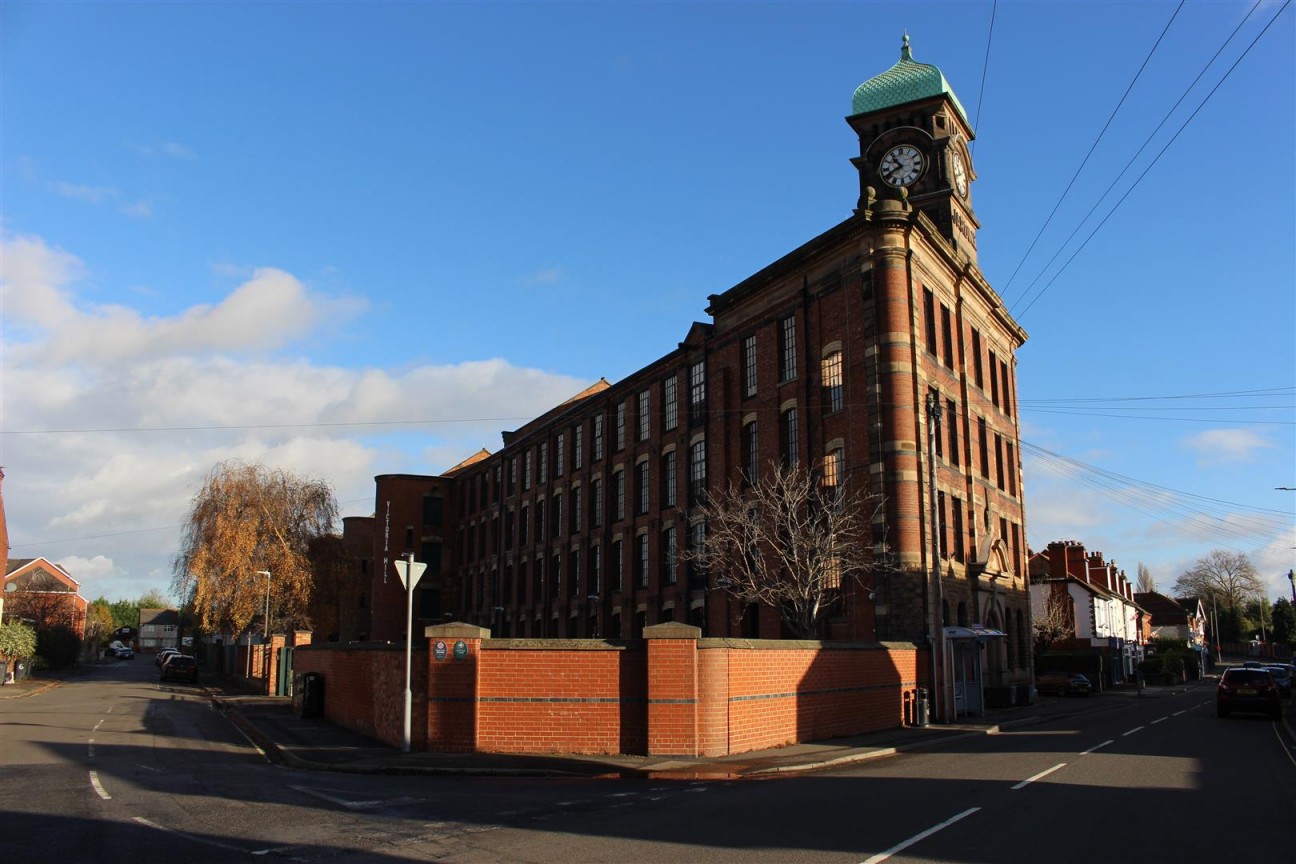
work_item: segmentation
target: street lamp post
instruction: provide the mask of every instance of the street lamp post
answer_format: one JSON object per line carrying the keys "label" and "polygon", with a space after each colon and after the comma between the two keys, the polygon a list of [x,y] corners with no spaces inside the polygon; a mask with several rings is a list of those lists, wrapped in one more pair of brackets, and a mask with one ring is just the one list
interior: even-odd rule
{"label": "street lamp post", "polygon": [[263,662],[266,680],[266,693],[270,696],[271,690],[269,676],[269,659],[270,629],[270,594],[271,572],[267,570],[260,570],[255,572],[266,577],[266,586],[265,605],[263,623]]}

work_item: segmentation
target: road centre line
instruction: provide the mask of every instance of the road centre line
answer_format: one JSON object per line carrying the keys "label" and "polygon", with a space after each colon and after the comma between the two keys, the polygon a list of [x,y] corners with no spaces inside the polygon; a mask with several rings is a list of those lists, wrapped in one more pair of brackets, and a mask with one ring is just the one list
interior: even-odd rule
{"label": "road centre line", "polygon": [[1168,719],[1168,717],[1164,716],[1152,721],[1151,725],[1155,725]]}
{"label": "road centre line", "polygon": [[1292,762],[1295,767],[1296,765],[1296,757],[1293,756],[1282,737],[1281,733],[1278,730],[1278,723],[1272,723],[1271,726],[1275,735],[1278,739],[1283,751]]}
{"label": "road centre line", "polygon": [[92,731],[96,733],[105,720],[102,717],[95,725],[92,730]]}
{"label": "road centre line", "polygon": [[96,771],[90,771],[89,774],[91,784],[97,794],[104,800],[111,800],[112,796],[108,794],[99,779]]}
{"label": "road centre line", "polygon": [[980,810],[980,807],[972,807],[892,847],[865,860],[862,864],[879,864],[892,856],[966,817]]}
{"label": "road centre line", "polygon": [[1018,790],[1037,780],[1038,780],[1066,766],[1067,763],[1060,763],[1027,779],[1011,787],[1011,790]]}
{"label": "road centre line", "polygon": [[1185,713],[1187,709],[1185,709],[1173,713],[1171,716],[1179,716]]}
{"label": "road centre line", "polygon": [[1135,733],[1145,728],[1144,726],[1138,726],[1134,728],[1123,733],[1121,737],[1126,737]]}
{"label": "road centre line", "polygon": [[1109,739],[1082,752],[1078,755],[1086,755],[1094,752],[1113,743],[1113,739]]}

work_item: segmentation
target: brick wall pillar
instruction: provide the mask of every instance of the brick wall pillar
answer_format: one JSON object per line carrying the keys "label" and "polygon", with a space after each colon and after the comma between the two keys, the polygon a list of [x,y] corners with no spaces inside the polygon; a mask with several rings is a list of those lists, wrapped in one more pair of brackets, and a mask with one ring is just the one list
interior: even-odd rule
{"label": "brick wall pillar", "polygon": [[306,646],[313,644],[313,631],[302,631],[298,630],[291,634],[292,640],[291,647]]}
{"label": "brick wall pillar", "polygon": [[644,628],[643,636],[647,643],[648,755],[700,755],[699,726],[699,674],[698,641],[701,635],[701,628],[677,622],[669,622]]}
{"label": "brick wall pillar", "polygon": [[480,649],[482,641],[490,639],[490,630],[463,623],[426,626],[428,674],[426,713],[427,732],[426,749],[430,751],[451,752],[474,752],[477,748],[477,727]]}

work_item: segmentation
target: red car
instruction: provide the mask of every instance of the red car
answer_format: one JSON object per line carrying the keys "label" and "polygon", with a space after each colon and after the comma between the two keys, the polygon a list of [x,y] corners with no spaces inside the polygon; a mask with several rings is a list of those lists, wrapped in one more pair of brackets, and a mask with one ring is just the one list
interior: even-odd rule
{"label": "red car", "polygon": [[1222,675],[1217,690],[1217,714],[1222,718],[1234,711],[1267,713],[1274,721],[1281,718],[1282,709],[1279,689],[1270,672],[1263,668],[1228,668]]}

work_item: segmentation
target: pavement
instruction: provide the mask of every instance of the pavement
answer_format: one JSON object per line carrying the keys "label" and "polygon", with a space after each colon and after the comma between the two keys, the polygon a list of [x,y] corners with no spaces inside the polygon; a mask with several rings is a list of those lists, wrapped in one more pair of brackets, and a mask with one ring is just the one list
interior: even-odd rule
{"label": "pavement", "polygon": [[[1216,677],[1211,676],[1182,685],[1118,688],[1084,697],[1040,696],[1034,704],[986,711],[985,716],[960,718],[956,723],[901,727],[825,741],[808,742],[730,756],[714,757],[607,755],[404,752],[321,718],[302,718],[293,706],[291,698],[248,694],[233,679],[205,678],[202,685],[214,709],[222,712],[270,761],[300,769],[369,774],[440,774],[575,777],[644,777],[656,779],[745,779],[827,769],[901,753],[941,747],[962,740],[1085,713],[1129,707],[1134,701],[1163,698],[1195,688],[1214,688]],[[0,699],[34,697],[77,675],[75,671],[56,677],[43,677],[0,687]],[[1289,734],[1296,739],[1296,703],[1289,701],[1283,722]]]}

